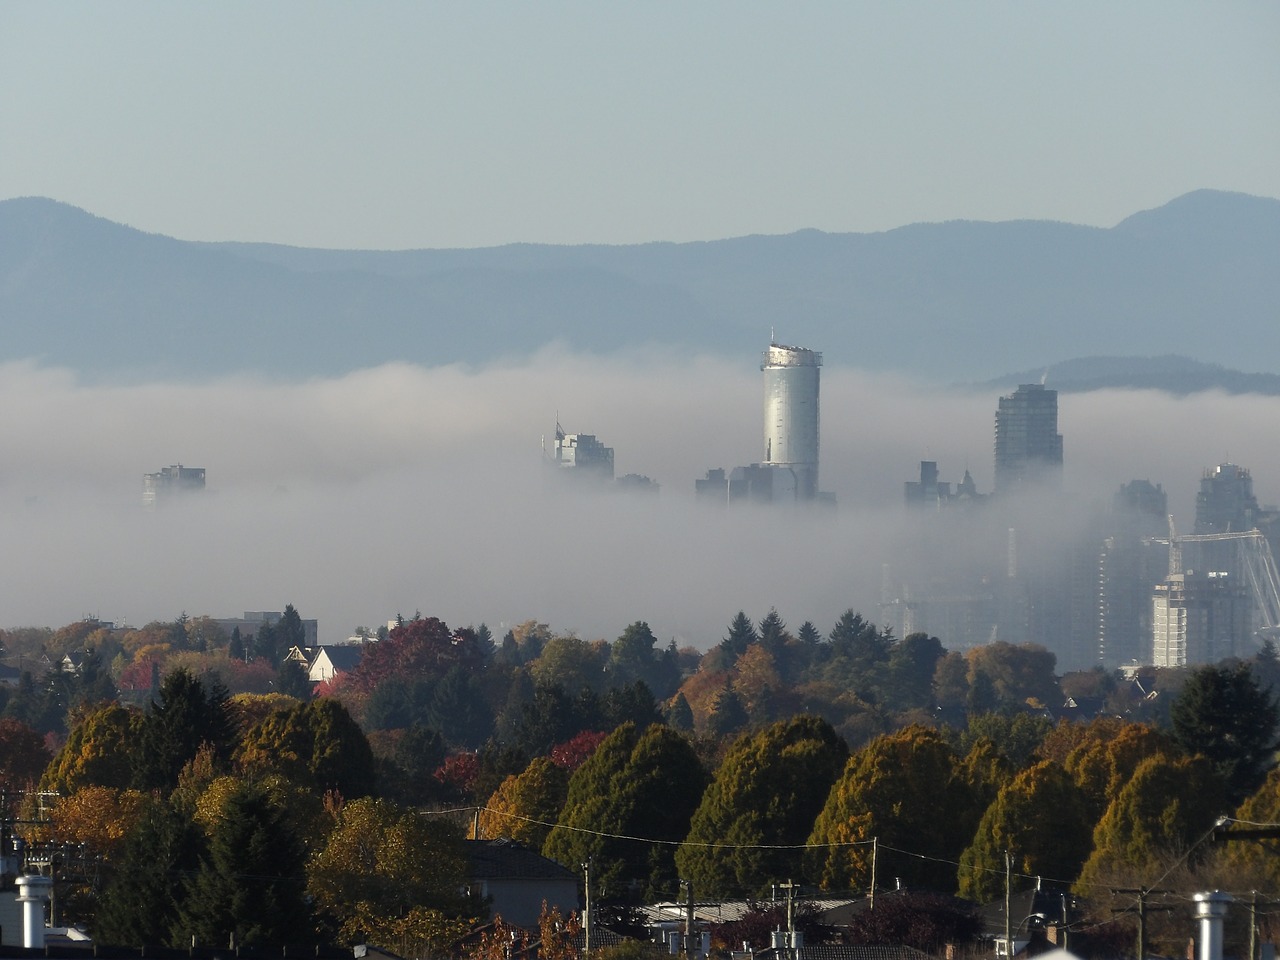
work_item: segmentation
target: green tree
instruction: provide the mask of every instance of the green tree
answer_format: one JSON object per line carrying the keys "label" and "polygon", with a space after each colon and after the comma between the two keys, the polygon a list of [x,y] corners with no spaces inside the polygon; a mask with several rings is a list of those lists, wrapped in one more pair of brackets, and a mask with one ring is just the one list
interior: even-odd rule
{"label": "green tree", "polygon": [[722,739],[730,738],[744,728],[750,722],[750,716],[740,696],[727,684],[724,689],[713,698],[707,722],[707,731],[710,736]]}
{"label": "green tree", "polygon": [[697,895],[713,897],[739,896],[760,892],[776,879],[799,876],[801,864],[798,852],[778,847],[803,844],[848,757],[848,748],[826,721],[809,715],[774,724],[737,742],[728,752],[693,817],[687,840],[675,853],[680,876],[692,881]]}
{"label": "green tree", "polygon": [[1193,671],[1171,707],[1171,719],[1174,738],[1188,755],[1198,753],[1208,758],[1227,787],[1228,799],[1235,805],[1257,789],[1274,763],[1280,708],[1271,693],[1262,689],[1245,663],[1232,666],[1206,666]]}
{"label": "green tree", "polygon": [[171,936],[184,889],[182,880],[197,868],[200,845],[199,833],[190,820],[163,798],[154,795],[145,798],[138,821],[125,838],[121,852],[108,876],[96,909],[93,932],[96,941],[109,944],[132,945],[169,943],[180,938]]}
{"label": "green tree", "polygon": [[[878,738],[851,756],[839,780],[834,785],[808,839],[812,846],[807,873],[829,889],[867,888],[871,878],[871,840],[876,837],[882,845],[879,865],[882,875],[898,877],[909,886],[950,892],[956,885],[954,863],[971,840],[982,810],[975,810],[974,790],[953,750],[936,730],[915,726]],[[911,851],[911,856],[898,856],[897,850]]]}
{"label": "green tree", "polygon": [[694,716],[688,701],[682,693],[677,693],[665,711],[664,720],[671,727],[682,732],[688,733],[694,730]]}
{"label": "green tree", "polygon": [[1015,874],[1064,882],[1073,882],[1090,850],[1092,825],[1088,819],[1085,798],[1067,773],[1055,763],[1042,762],[1018,774],[997,796],[982,818],[972,842],[960,859],[960,895],[985,904],[1003,892],[1006,872],[1005,855],[1010,855]]}
{"label": "green tree", "polygon": [[[544,846],[544,854],[565,864],[578,864],[592,857],[602,886],[616,891],[622,881],[643,881],[651,893],[669,888],[676,876],[671,845],[687,836],[691,817],[701,800],[706,781],[705,773],[690,743],[679,733],[655,723],[641,734],[633,724],[625,724],[614,731],[570,778],[564,810]],[[622,837],[638,837],[644,840],[629,840]]]}
{"label": "green tree", "polygon": [[307,700],[311,698],[312,688],[306,669],[297,660],[281,660],[276,672],[274,684],[275,691],[300,700]]}
{"label": "green tree", "polygon": [[133,786],[145,790],[173,787],[183,766],[193,758],[202,744],[209,743],[219,759],[227,758],[233,739],[233,729],[227,705],[227,690],[215,682],[209,689],[189,671],[180,668],[166,676],[160,687],[156,700],[150,704],[141,721],[133,757]]}
{"label": "green tree", "polygon": [[457,747],[472,749],[478,748],[493,732],[494,718],[476,676],[455,664],[434,687],[427,717],[428,724],[439,731],[449,743]]}
{"label": "green tree", "polygon": [[198,868],[185,883],[184,895],[173,929],[173,942],[188,943],[192,937],[197,944],[261,946],[305,943],[314,939],[312,914],[306,898],[305,849],[286,812],[274,805],[264,788],[245,782],[227,798]]}
{"label": "green tree", "polygon": [[913,708],[930,709],[935,706],[934,679],[937,667],[945,653],[940,640],[925,633],[912,633],[893,646],[887,665],[886,700],[898,710]]}

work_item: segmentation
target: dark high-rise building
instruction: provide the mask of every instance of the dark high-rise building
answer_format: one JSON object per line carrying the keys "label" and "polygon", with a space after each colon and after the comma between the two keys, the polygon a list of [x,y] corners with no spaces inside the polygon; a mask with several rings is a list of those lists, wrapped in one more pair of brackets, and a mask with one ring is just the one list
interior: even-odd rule
{"label": "dark high-rise building", "polygon": [[1226,462],[1204,473],[1196,500],[1195,534],[1238,533],[1247,532],[1256,526],[1259,512],[1259,504],[1253,493],[1251,476],[1249,470]]}
{"label": "dark high-rise building", "polygon": [[1060,485],[1063,460],[1063,439],[1057,428],[1057,392],[1038,384],[1020,385],[1013,395],[1000,398],[995,421],[995,458],[994,489],[996,494],[1006,494],[1040,484]]}

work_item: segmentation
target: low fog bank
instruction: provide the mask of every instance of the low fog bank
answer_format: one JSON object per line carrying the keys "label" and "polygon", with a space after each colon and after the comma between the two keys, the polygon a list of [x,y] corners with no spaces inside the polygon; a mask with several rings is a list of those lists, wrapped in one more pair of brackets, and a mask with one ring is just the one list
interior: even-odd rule
{"label": "low fog bank", "polygon": [[[921,564],[960,565],[975,551],[1000,547],[963,529],[941,543],[902,514],[902,481],[915,478],[920,459],[937,459],[943,480],[959,481],[968,466],[981,491],[989,491],[995,396],[973,396],[832,366],[823,369],[823,488],[837,492],[838,513],[706,508],[693,502],[693,481],[711,467],[731,467],[761,459],[759,358],[745,356],[740,365],[643,353],[604,359],[548,350],[523,363],[478,368],[391,365],[332,379],[291,382],[233,379],[197,384],[82,385],[66,372],[23,363],[0,367],[0,533],[7,548],[0,562],[0,625],[58,625],[89,615],[135,624],[187,613],[226,616],[293,603],[304,616],[318,618],[323,642],[417,609],[456,625],[486,621],[494,631],[530,618],[588,637],[614,638],[631,620],[646,619],[661,640],[710,647],[739,608],[757,619],[775,606],[793,628],[810,618],[824,631],[850,605],[875,620],[883,569]],[[1280,452],[1267,439],[1280,399],[1108,391],[1060,398],[1071,509],[1056,500],[1051,514],[1068,530],[1091,504],[1107,501],[1120,484],[1139,477],[1164,484],[1183,530],[1189,529],[1200,471],[1227,458],[1252,469],[1260,501],[1280,500]],[[644,473],[663,485],[659,497],[593,493],[558,483],[540,465],[542,439],[550,441],[557,418],[568,432],[592,433],[615,449],[617,474]],[[141,475],[177,462],[208,469],[208,489],[152,513],[141,510]]]}

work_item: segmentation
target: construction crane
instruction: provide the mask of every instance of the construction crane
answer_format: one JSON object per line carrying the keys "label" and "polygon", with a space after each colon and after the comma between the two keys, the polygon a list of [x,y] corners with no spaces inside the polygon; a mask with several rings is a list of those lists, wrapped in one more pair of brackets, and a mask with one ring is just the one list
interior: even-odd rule
{"label": "construction crane", "polygon": [[1170,549],[1169,574],[1173,576],[1183,574],[1183,545],[1216,542],[1235,542],[1238,567],[1243,573],[1259,616],[1259,633],[1276,633],[1280,628],[1280,576],[1269,542],[1258,528],[1245,532],[1232,532],[1179,536],[1171,513],[1168,517],[1169,538],[1152,538],[1147,542],[1167,544]]}

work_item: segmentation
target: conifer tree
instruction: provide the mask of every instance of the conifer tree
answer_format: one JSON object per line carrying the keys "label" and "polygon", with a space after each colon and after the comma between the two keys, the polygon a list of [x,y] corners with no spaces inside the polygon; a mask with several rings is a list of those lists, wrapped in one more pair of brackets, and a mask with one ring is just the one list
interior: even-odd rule
{"label": "conifer tree", "polygon": [[305,848],[284,812],[272,804],[264,788],[244,783],[227,798],[199,866],[185,885],[184,896],[172,929],[175,942],[217,946],[252,946],[304,944],[314,939],[314,920],[306,900]]}
{"label": "conifer tree", "polygon": [[[685,838],[693,812],[700,802],[707,777],[689,742],[680,734],[657,723],[641,733],[630,722],[615,730],[571,777],[562,816],[543,847],[546,855],[569,865],[593,858],[596,874],[605,888],[617,891],[623,881],[644,882],[650,894],[671,888],[676,878],[672,842]],[[593,833],[573,829],[585,827]],[[623,839],[638,836],[642,841]]]}
{"label": "conifer tree", "polygon": [[692,881],[697,896],[722,897],[759,894],[780,878],[804,879],[799,851],[779,848],[804,843],[848,757],[848,747],[824,719],[800,715],[739,740],[728,752],[692,819],[687,841],[676,852],[676,863],[681,877]]}

